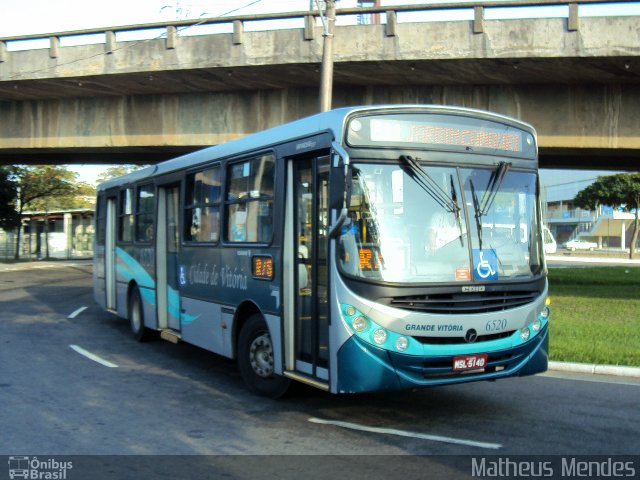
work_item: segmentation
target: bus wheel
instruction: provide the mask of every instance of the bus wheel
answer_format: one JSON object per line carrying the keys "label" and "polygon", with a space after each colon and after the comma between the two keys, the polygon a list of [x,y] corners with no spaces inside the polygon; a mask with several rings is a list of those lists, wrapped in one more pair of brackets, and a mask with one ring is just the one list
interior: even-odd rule
{"label": "bus wheel", "polygon": [[144,317],[143,306],[138,287],[134,287],[130,294],[129,305],[129,317],[131,330],[135,339],[141,342],[147,340],[149,337],[149,331],[144,325]]}
{"label": "bus wheel", "polygon": [[247,321],[240,332],[238,343],[238,362],[241,375],[244,381],[253,392],[272,398],[278,398],[285,394],[290,383],[288,379],[274,373],[274,355],[272,341],[266,324],[260,315],[253,315]]}

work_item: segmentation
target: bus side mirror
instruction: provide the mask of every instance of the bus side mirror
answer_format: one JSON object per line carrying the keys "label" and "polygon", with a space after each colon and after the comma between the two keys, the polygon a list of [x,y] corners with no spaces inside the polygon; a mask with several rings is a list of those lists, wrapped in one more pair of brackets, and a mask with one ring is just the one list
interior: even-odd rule
{"label": "bus side mirror", "polygon": [[350,199],[351,181],[351,174],[350,169],[339,155],[334,154],[332,160],[330,188],[330,208],[332,209],[341,210],[345,205],[345,199],[347,202],[347,206]]}
{"label": "bus side mirror", "polygon": [[[329,238],[336,238],[347,216],[347,209],[351,199],[351,192],[352,174],[349,160],[349,156],[342,146],[334,142],[331,157],[330,192],[330,207],[332,211],[332,219],[336,218],[329,231]],[[339,212],[337,219],[334,214],[336,210]]]}

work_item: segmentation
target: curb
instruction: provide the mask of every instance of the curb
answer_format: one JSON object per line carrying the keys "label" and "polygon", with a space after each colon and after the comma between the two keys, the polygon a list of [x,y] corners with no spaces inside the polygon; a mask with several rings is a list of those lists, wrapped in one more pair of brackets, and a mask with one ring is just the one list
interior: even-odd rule
{"label": "curb", "polygon": [[587,364],[566,362],[562,362],[550,361],[548,365],[549,370],[602,375],[609,375],[640,378],[640,367],[632,367],[608,365]]}

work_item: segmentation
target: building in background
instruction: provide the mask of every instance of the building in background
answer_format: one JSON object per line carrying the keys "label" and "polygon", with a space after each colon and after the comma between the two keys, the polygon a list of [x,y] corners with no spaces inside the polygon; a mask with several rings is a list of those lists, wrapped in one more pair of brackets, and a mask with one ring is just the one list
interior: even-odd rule
{"label": "building in background", "polygon": [[[362,14],[358,15],[358,25],[368,24],[367,25],[373,24],[380,25],[380,14],[377,13],[373,14]],[[361,7],[372,8],[380,7],[380,0],[363,0],[357,2],[357,7]]]}
{"label": "building in background", "polygon": [[581,171],[541,170],[540,174],[542,193],[542,213],[543,219],[560,247],[569,240],[580,239],[597,243],[599,248],[622,250],[628,249],[633,227],[634,215],[630,213],[618,211],[608,206],[599,206],[597,210],[587,210],[576,207],[573,202],[578,192],[591,184],[600,176],[613,174],[619,172],[599,171]]}
{"label": "building in background", "polygon": [[[48,258],[64,259],[81,258],[89,258],[93,256],[93,248],[94,228],[93,223],[94,209],[70,209],[44,212],[24,212],[22,219],[22,229],[20,243],[20,258],[34,260]],[[17,236],[15,231],[6,232],[0,229],[0,260],[13,259],[15,254],[15,248]]]}

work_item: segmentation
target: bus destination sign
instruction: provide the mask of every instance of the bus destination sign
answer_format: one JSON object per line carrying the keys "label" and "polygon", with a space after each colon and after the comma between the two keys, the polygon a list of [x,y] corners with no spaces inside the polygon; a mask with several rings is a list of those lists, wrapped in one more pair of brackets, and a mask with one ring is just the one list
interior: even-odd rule
{"label": "bus destination sign", "polygon": [[519,153],[522,149],[521,132],[499,131],[485,128],[466,126],[421,124],[414,122],[405,122],[381,119],[371,121],[371,138],[375,141],[392,141],[406,143],[411,143],[495,149]]}
{"label": "bus destination sign", "polygon": [[350,122],[347,139],[350,144],[356,146],[403,146],[407,145],[419,147],[431,146],[457,150],[474,151],[496,151],[514,155],[524,154],[529,157],[535,154],[533,136],[515,127],[487,120],[470,119],[448,115],[429,115],[425,114],[399,115],[391,114],[356,118]]}

